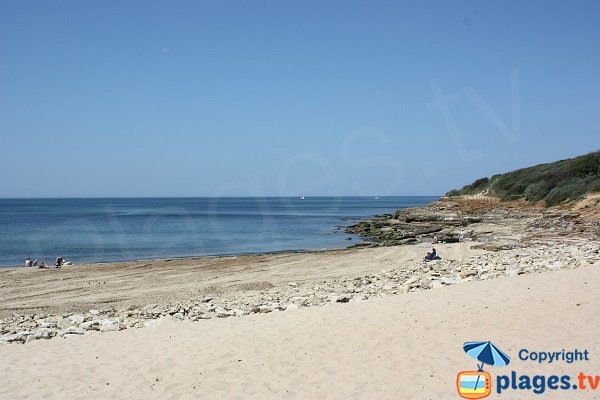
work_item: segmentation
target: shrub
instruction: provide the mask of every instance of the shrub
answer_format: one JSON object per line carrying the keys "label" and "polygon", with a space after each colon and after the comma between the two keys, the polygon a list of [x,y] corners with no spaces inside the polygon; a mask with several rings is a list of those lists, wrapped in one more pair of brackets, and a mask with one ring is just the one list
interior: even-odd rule
{"label": "shrub", "polygon": [[472,190],[477,191],[482,191],[486,189],[489,183],[489,178],[485,177],[486,178],[481,178],[473,182],[471,185]]}
{"label": "shrub", "polygon": [[516,200],[520,199],[524,197],[524,195],[520,194],[504,194],[500,199],[501,202]]}
{"label": "shrub", "polygon": [[577,186],[575,184],[572,184],[553,188],[546,197],[546,206],[553,206],[561,203],[569,199],[572,199],[574,194],[577,190]]}
{"label": "shrub", "polygon": [[600,152],[595,153],[591,153],[574,159],[571,167],[573,175],[580,177],[584,177],[590,175],[600,175]]}
{"label": "shrub", "polygon": [[600,179],[597,179],[590,183],[589,188],[589,192],[594,192],[592,193],[599,192],[600,192]]}
{"label": "shrub", "polygon": [[528,185],[524,192],[524,196],[528,201],[533,202],[538,202],[544,199],[548,194],[552,188],[546,181],[540,181],[542,182],[535,183]]}
{"label": "shrub", "polygon": [[451,196],[475,194],[487,191],[488,195],[497,196],[504,201],[524,198],[532,202],[537,202],[545,199],[547,205],[554,205],[567,200],[574,200],[589,192],[600,192],[600,150],[578,157],[516,170],[508,173],[495,175],[490,178],[481,178],[457,191],[453,190],[447,194]]}

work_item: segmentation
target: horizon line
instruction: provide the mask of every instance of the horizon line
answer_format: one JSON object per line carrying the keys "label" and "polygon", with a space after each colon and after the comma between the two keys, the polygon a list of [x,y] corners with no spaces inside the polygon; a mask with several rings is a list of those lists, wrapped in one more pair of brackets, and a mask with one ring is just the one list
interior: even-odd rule
{"label": "horizon line", "polygon": [[[36,200],[87,199],[173,199],[177,198],[181,199],[206,198],[300,198],[300,195],[294,196],[277,196],[269,195],[267,196],[78,196],[56,197],[0,197],[0,200]],[[311,198],[375,198],[410,197],[443,197],[443,195],[314,195],[310,196],[304,195],[304,199]]]}

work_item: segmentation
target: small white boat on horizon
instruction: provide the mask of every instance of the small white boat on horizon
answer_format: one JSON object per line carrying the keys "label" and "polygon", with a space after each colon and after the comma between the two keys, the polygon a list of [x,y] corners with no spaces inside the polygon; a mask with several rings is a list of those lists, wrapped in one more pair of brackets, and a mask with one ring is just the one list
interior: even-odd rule
{"label": "small white boat on horizon", "polygon": [[302,200],[306,199],[305,198],[303,193],[300,198]]}

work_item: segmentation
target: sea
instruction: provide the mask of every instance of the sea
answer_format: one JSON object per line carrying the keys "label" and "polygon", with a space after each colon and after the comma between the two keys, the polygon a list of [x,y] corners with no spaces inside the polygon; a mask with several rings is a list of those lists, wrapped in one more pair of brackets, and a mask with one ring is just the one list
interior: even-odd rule
{"label": "sea", "polygon": [[370,216],[389,213],[401,208],[423,206],[438,198],[429,196],[367,197],[306,197],[302,199],[298,197],[232,198],[96,198],[74,199],[0,199],[0,266],[22,266],[26,257],[53,264],[57,256],[76,263],[83,263],[192,257],[344,248],[362,241],[358,237],[344,233],[343,227]]}

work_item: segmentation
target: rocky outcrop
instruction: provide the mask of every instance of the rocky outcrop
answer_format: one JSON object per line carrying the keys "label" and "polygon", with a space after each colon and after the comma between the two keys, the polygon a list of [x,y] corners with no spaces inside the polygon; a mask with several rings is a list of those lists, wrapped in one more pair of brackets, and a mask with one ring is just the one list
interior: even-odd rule
{"label": "rocky outcrop", "polygon": [[[402,209],[393,214],[380,215],[363,220],[346,228],[346,232],[358,235],[366,241],[352,247],[369,247],[402,245],[420,242],[431,242],[435,236],[439,242],[453,243],[467,238],[481,243],[482,249],[508,249],[520,246],[529,239],[556,234],[558,229],[568,236],[579,236],[583,234],[596,238],[600,236],[600,222],[583,218],[579,213],[557,209],[544,209],[532,207],[517,207],[497,202],[493,203],[485,201],[460,201],[449,199],[442,199],[424,207]],[[522,237],[524,232],[526,237]]]}
{"label": "rocky outcrop", "polygon": [[381,215],[364,220],[346,228],[346,232],[359,235],[367,242],[355,246],[384,246],[409,244],[424,240],[431,240],[434,235],[441,241],[452,242],[457,242],[463,228],[471,223],[481,222],[481,217],[469,216],[465,217],[457,213],[442,213],[433,205],[421,208],[411,208],[399,210],[393,215]]}

